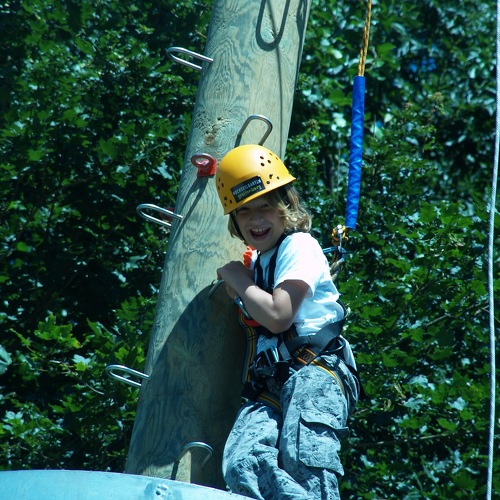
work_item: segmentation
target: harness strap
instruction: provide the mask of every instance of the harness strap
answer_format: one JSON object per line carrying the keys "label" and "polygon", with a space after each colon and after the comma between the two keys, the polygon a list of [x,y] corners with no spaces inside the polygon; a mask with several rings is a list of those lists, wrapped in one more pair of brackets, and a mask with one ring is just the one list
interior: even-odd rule
{"label": "harness strap", "polygon": [[[311,335],[296,337],[283,342],[277,347],[283,360],[289,362],[295,369],[299,369],[303,366],[308,365],[314,361],[322,354],[336,354],[356,379],[359,385],[360,399],[366,399],[366,394],[358,372],[355,368],[345,361],[342,349],[346,346],[345,341],[341,336],[342,330],[345,320],[345,318],[337,322],[329,324],[324,327],[315,334]],[[338,338],[341,342],[335,348],[331,345]]]}
{"label": "harness strap", "polygon": [[[342,320],[337,322],[328,324],[313,335],[299,336],[293,338],[280,344],[278,348],[283,359],[287,361],[294,357],[291,353],[295,352],[299,349],[307,346],[307,349],[313,352],[316,357],[325,350],[332,341],[340,336],[343,328],[344,320]],[[343,343],[341,347],[337,349],[340,350],[344,347],[345,343]]]}
{"label": "harness strap", "polygon": [[261,256],[260,251],[257,257],[254,267],[256,274],[256,285],[260,288],[265,290],[271,293],[274,287],[274,277],[277,259],[277,256],[279,248],[284,239],[292,233],[288,233],[282,235],[277,242],[275,247],[276,249],[271,258],[269,263],[268,278],[268,285],[266,288],[264,285],[264,279],[262,266],[260,264],[260,260]]}
{"label": "harness strap", "polygon": [[[275,363],[273,369],[282,383],[289,377],[288,367],[298,369],[312,362],[322,354],[335,354],[343,361],[359,382],[361,393],[364,393],[357,371],[345,362],[343,351],[346,342],[341,336],[346,314],[345,306],[339,301],[344,311],[344,318],[337,322],[328,324],[313,335],[298,336],[294,328],[282,333],[278,348],[282,361]],[[267,330],[256,322],[246,318],[240,313],[240,322],[247,334],[247,346],[243,374],[244,389],[242,395],[249,399],[262,401],[279,409],[279,402],[275,394],[268,393],[265,388],[265,383],[254,381],[250,375],[252,363],[255,359],[256,341],[259,334],[273,336]],[[254,266],[255,276],[255,282],[258,287],[272,293],[274,286],[274,277],[279,246],[290,233],[281,236],[276,245],[275,250],[269,262],[267,285],[265,287],[263,269],[260,263],[261,254],[259,252]],[[338,345],[333,346],[336,339],[338,339]]]}

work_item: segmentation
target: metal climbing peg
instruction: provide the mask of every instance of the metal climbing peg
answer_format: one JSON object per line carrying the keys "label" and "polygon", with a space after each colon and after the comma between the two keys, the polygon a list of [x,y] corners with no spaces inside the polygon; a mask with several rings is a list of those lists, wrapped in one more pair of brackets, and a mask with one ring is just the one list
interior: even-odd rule
{"label": "metal climbing peg", "polygon": [[261,139],[258,144],[263,145],[265,141],[271,132],[273,127],[272,123],[269,118],[259,114],[251,115],[246,119],[237,135],[236,145],[239,145],[243,134],[246,129],[251,121],[255,120],[259,120],[265,122],[268,128],[266,132]]}
{"label": "metal climbing peg", "polygon": [[141,383],[126,377],[125,377],[114,372],[120,372],[135,376],[135,377],[147,380],[151,377],[148,375],[133,369],[127,367],[122,365],[108,365],[106,368],[106,372],[110,378],[113,378],[133,387],[141,387]]}
{"label": "metal climbing peg", "polygon": [[205,443],[201,442],[190,442],[185,445],[181,451],[179,456],[175,462],[179,462],[188,451],[194,448],[200,448],[205,450],[208,452],[206,457],[202,463],[201,462],[200,468],[204,467],[213,454],[213,448],[209,445]]}
{"label": "metal climbing peg", "polygon": [[204,68],[198,65],[176,56],[173,54],[176,52],[188,55],[193,58],[201,60],[209,63],[213,63],[213,59],[181,47],[171,47],[167,49],[168,56],[174,61],[200,71]]}
{"label": "metal climbing peg", "polygon": [[165,216],[169,219],[175,218],[182,221],[183,216],[175,213],[170,210],[159,207],[153,204],[140,204],[136,209],[138,215],[147,220],[169,228],[171,227],[171,223],[165,220],[162,220],[152,216],[144,212],[144,210],[149,210],[157,212]]}
{"label": "metal climbing peg", "polygon": [[213,454],[213,448],[209,445],[205,443],[196,441],[187,443],[182,449],[179,455],[175,461],[172,470],[170,480],[176,480],[181,460],[187,452],[195,448],[200,448],[206,450],[208,453],[206,457],[201,464],[199,468],[203,468],[212,456]]}

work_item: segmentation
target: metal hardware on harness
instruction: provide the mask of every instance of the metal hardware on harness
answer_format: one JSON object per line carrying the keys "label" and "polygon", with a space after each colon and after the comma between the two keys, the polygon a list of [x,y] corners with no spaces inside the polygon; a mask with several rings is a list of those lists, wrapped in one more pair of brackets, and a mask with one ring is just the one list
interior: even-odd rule
{"label": "metal hardware on harness", "polygon": [[332,239],[334,239],[338,238],[339,242],[338,247],[339,245],[339,249],[342,249],[343,238],[345,227],[339,224],[340,225],[337,225],[335,234],[332,234]]}
{"label": "metal hardware on harness", "polygon": [[108,365],[106,368],[106,372],[110,378],[113,378],[131,386],[136,387],[141,387],[141,383],[135,381],[117,374],[113,372],[117,371],[129,374],[137,377],[142,379],[149,380],[149,375],[143,373],[133,369],[127,367],[122,365]]}
{"label": "metal hardware on harness", "polygon": [[272,347],[258,354],[250,366],[250,378],[257,382],[267,379],[276,379],[279,383],[280,386],[289,378],[289,362],[280,359],[279,351],[276,347]]}
{"label": "metal hardware on harness", "polygon": [[136,209],[138,215],[147,220],[169,228],[171,227],[171,223],[167,221],[159,219],[148,214],[143,212],[144,209],[155,211],[171,219],[175,218],[182,221],[183,216],[175,213],[171,211],[157,206],[153,204],[140,204]]}
{"label": "metal hardware on harness", "polygon": [[252,319],[252,318],[249,314],[241,298],[240,297],[236,297],[234,300],[235,304],[241,309],[244,315],[247,319]]}
{"label": "metal hardware on harness", "polygon": [[202,448],[208,452],[207,456],[201,464],[200,468],[203,468],[209,460],[213,455],[213,448],[209,445],[205,443],[201,442],[188,442],[182,449],[178,457],[175,462],[178,463],[189,450],[193,448]]}
{"label": "metal hardware on harness", "polygon": [[329,253],[333,253],[330,264],[330,270],[332,275],[332,279],[336,279],[340,271],[342,265],[345,261],[346,251],[343,247],[344,240],[347,241],[348,239],[347,235],[348,229],[344,226],[338,224],[332,231],[331,236],[332,238],[331,240],[334,245],[336,245],[323,250],[323,254]]}
{"label": "metal hardware on harness", "polygon": [[[241,298],[237,296],[234,300],[234,303],[241,309],[243,313],[246,318],[251,320],[252,318],[249,314]],[[219,279],[213,283],[208,293],[208,297],[211,297],[213,294],[224,281],[223,279]]]}
{"label": "metal hardware on harness", "polygon": [[240,143],[242,136],[247,127],[252,120],[259,120],[263,121],[267,124],[268,128],[266,132],[263,136],[258,144],[263,145],[265,141],[270,134],[272,130],[273,126],[271,121],[266,116],[255,114],[248,117],[245,121],[237,135],[236,142],[236,147]]}
{"label": "metal hardware on harness", "polygon": [[171,59],[179,63],[200,71],[203,69],[201,66],[197,65],[179,57],[172,54],[175,52],[177,52],[189,55],[194,58],[210,63],[212,63],[213,59],[181,47],[171,47],[167,49],[167,53]]}
{"label": "metal hardware on harness", "polygon": [[315,352],[309,348],[308,344],[304,345],[298,353],[293,358],[304,365],[308,365],[317,357],[321,355],[328,355],[335,354],[343,360],[341,352],[344,348],[346,344],[345,340],[339,336],[332,340],[332,345],[334,342],[337,346],[327,346],[324,350],[319,353]]}
{"label": "metal hardware on harness", "polygon": [[210,155],[205,153],[200,153],[192,156],[190,160],[193,166],[195,166],[198,170],[198,177],[203,177],[215,175],[217,163],[216,159]]}
{"label": "metal hardware on harness", "polygon": [[333,246],[329,247],[322,249],[323,253],[324,254],[331,253],[336,251],[340,249],[339,248],[338,246]]}

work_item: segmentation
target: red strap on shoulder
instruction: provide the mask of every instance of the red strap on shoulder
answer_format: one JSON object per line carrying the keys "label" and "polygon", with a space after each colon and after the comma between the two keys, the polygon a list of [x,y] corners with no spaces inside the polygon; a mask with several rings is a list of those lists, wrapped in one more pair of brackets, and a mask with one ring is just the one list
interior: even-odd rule
{"label": "red strap on shoulder", "polygon": [[258,322],[252,319],[247,318],[241,309],[242,308],[237,308],[239,309],[239,313],[240,319],[246,325],[250,327],[257,327],[262,326]]}
{"label": "red strap on shoulder", "polygon": [[245,267],[250,268],[251,266],[251,261],[254,249],[254,248],[248,245],[247,244],[245,252],[243,254],[243,262],[245,266]]}

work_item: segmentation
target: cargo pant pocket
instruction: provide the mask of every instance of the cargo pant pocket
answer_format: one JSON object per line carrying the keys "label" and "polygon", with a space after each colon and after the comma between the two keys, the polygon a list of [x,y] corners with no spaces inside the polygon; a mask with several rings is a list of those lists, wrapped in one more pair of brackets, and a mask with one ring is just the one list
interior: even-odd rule
{"label": "cargo pant pocket", "polygon": [[340,442],[348,433],[348,427],[340,426],[337,420],[331,414],[310,410],[303,410],[300,415],[299,432],[298,455],[301,462],[307,467],[311,467],[331,470],[338,474],[343,475],[344,471],[340,460],[339,453],[341,446]]}

